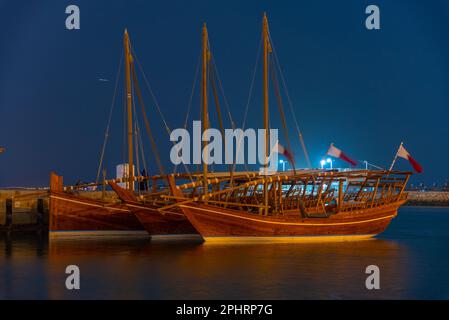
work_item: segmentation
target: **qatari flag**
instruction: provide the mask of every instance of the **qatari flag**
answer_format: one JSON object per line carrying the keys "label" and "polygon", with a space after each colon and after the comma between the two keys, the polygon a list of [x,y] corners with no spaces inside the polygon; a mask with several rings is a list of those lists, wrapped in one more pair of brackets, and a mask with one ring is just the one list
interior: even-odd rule
{"label": "qatari flag", "polygon": [[284,156],[292,163],[294,163],[294,160],[292,155],[289,151],[288,149],[287,149],[283,146],[277,141],[275,145],[274,146],[272,151],[276,152],[283,155]]}
{"label": "qatari flag", "polygon": [[402,143],[398,149],[397,156],[405,159],[409,161],[416,172],[421,173],[423,172],[423,170],[421,166],[407,151],[403,146]]}
{"label": "qatari flag", "polygon": [[357,165],[357,161],[353,160],[350,158],[344,153],[339,149],[334,146],[332,142],[326,154],[336,158],[339,158],[351,164],[351,166],[355,166]]}

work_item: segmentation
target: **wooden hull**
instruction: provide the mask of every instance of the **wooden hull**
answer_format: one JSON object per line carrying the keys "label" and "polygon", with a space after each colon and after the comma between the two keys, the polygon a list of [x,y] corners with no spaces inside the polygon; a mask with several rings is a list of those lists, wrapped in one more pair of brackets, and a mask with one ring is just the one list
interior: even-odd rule
{"label": "wooden hull", "polygon": [[106,204],[101,201],[86,198],[62,192],[50,191],[50,207],[49,211],[50,219],[49,229],[51,237],[96,236],[110,236],[121,235],[125,236],[132,235],[141,235],[144,229],[137,218],[125,205],[119,204]]}
{"label": "wooden hull", "polygon": [[262,216],[225,208],[202,204],[180,205],[184,213],[192,224],[206,241],[221,240],[240,238],[250,241],[276,239],[280,241],[289,240],[299,237],[304,237],[308,239],[332,240],[355,239],[369,238],[382,232],[386,229],[390,222],[397,214],[397,209],[405,201],[401,201],[384,206],[336,214],[326,218],[299,218],[299,215],[275,216]]}
{"label": "wooden hull", "polygon": [[197,235],[199,234],[182,212],[176,211],[164,212],[164,214],[158,212],[156,208],[148,205],[144,205],[137,203],[126,203],[129,209],[137,218],[147,231],[153,238],[156,236],[179,235]]}
{"label": "wooden hull", "polygon": [[110,185],[129,210],[134,214],[150,235],[154,238],[158,236],[179,235],[191,235],[193,234],[198,235],[198,233],[185,216],[180,209],[174,209],[169,211],[165,211],[162,213],[158,211],[158,207],[149,203],[143,203],[139,202],[134,194],[128,190],[121,188],[118,184],[111,182]]}

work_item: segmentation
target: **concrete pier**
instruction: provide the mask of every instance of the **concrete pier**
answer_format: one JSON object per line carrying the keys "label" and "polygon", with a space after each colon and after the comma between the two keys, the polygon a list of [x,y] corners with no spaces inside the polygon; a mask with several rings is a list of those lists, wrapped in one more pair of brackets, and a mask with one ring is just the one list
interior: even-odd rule
{"label": "concrete pier", "polygon": [[48,229],[48,191],[36,189],[23,190],[19,189],[7,189],[3,190],[0,190],[0,232],[31,231],[39,231]]}

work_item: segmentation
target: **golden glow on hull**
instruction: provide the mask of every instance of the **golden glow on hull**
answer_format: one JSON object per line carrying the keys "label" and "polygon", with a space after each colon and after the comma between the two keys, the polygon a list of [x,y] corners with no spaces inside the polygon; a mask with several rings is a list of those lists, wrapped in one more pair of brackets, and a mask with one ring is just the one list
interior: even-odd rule
{"label": "golden glow on hull", "polygon": [[195,240],[202,241],[202,237],[198,234],[169,234],[167,235],[151,235],[151,240],[154,241],[172,241]]}
{"label": "golden glow on hull", "polygon": [[116,230],[107,231],[101,230],[93,230],[89,231],[49,231],[49,237],[51,240],[64,239],[62,240],[77,239],[83,239],[90,240],[88,239],[111,238],[144,238],[149,239],[150,237],[146,230],[128,230],[124,231]]}
{"label": "golden glow on hull", "polygon": [[302,243],[313,242],[334,242],[357,241],[368,240],[377,235],[374,234],[367,234],[365,235],[341,235],[319,236],[276,236],[272,237],[256,236],[242,237],[238,236],[234,237],[204,237],[205,243],[208,244],[231,244],[239,243],[243,244],[250,243],[293,243],[298,242]]}
{"label": "golden glow on hull", "polygon": [[297,223],[293,222],[286,222],[266,220],[262,218],[252,217],[239,215],[217,211],[218,210],[211,210],[203,208],[197,207],[191,207],[183,205],[179,207],[196,210],[214,213],[215,214],[232,217],[238,219],[240,219],[262,223],[278,225],[303,226],[334,226],[351,225],[360,224],[382,220],[389,219],[396,217],[396,213],[391,215],[375,218],[357,221],[331,223],[333,222],[319,223],[305,223],[301,222]]}

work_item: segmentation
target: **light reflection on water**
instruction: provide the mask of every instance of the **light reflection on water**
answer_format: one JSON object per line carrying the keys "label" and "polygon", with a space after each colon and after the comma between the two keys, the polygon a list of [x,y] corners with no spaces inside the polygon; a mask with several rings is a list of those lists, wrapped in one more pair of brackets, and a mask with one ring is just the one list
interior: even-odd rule
{"label": "light reflection on water", "polygon": [[[332,299],[383,298],[390,299],[413,298],[449,299],[449,280],[445,275],[449,269],[449,209],[411,208],[402,208],[398,218],[394,219],[388,230],[378,239],[356,242],[322,243],[215,245],[203,245],[197,242],[162,242],[152,243],[146,240],[130,241],[117,240],[101,241],[61,241],[48,243],[44,238],[37,242],[35,237],[18,237],[0,242],[0,271],[0,299],[27,298],[52,299],[61,298],[166,299]],[[71,264],[79,265],[81,272],[81,291],[69,291],[65,289],[65,267]],[[372,264],[379,265],[381,272],[381,290],[366,290],[365,285],[365,267]]]}

